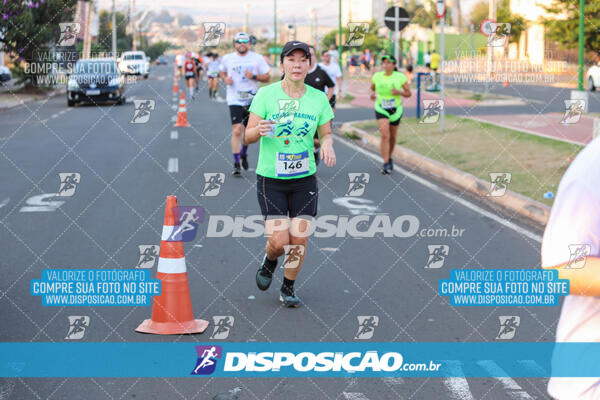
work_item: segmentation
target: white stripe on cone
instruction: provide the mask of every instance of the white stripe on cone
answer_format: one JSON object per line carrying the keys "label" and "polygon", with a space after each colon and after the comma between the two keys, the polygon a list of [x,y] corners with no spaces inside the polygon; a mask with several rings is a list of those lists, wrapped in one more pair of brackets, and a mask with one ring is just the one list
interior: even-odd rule
{"label": "white stripe on cone", "polygon": [[164,225],[163,228],[161,238],[162,241],[168,241],[173,231],[176,226],[168,226]]}
{"label": "white stripe on cone", "polygon": [[186,268],[185,257],[181,258],[165,258],[159,257],[158,267],[157,268],[157,272],[170,274],[181,273],[186,273]]}

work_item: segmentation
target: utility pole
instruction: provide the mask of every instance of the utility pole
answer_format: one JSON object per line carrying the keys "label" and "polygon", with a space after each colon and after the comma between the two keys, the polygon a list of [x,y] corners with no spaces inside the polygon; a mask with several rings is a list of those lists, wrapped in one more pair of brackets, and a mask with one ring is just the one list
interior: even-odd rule
{"label": "utility pole", "polygon": [[338,0],[338,13],[339,11],[338,20],[339,24],[338,31],[339,38],[338,49],[338,63],[340,67],[340,68],[343,72],[342,63],[342,0]]}
{"label": "utility pole", "polygon": [[91,25],[93,13],[93,2],[94,1],[90,0],[87,5],[86,10],[86,17],[83,50],[84,58],[90,58],[91,54]]}
{"label": "utility pole", "polygon": [[245,19],[244,30],[247,34],[248,32],[248,19],[249,7],[249,3],[247,2],[244,3]]}
{"label": "utility pole", "polygon": [[116,42],[117,44],[116,25],[116,11],[115,0],[113,0],[112,3],[112,24],[111,22],[112,28],[112,57],[116,59],[117,57],[117,47]]}
{"label": "utility pole", "polygon": [[[494,57],[493,50],[494,52],[494,47],[490,45],[490,41],[488,39],[487,52],[487,77],[485,85],[485,94],[489,93],[489,85],[491,78],[493,69]],[[496,5],[495,0],[489,0],[489,7],[488,18],[496,22]],[[491,33],[492,36],[496,33]],[[495,29],[497,26],[495,24]]]}
{"label": "utility pole", "polygon": [[581,91],[583,90],[583,80],[584,58],[584,0],[580,0],[579,3],[580,12],[579,13],[579,38],[578,43],[579,49],[578,47],[579,52],[578,57],[578,90]]}
{"label": "utility pole", "polygon": [[132,47],[133,51],[137,51],[137,33],[136,24],[135,11],[136,13],[135,6],[135,0],[132,0],[132,10],[131,14],[132,32],[132,43],[133,41]]}
{"label": "utility pole", "polygon": [[274,32],[273,50],[274,58],[274,66],[278,66],[277,45],[277,0],[274,0],[274,26],[273,24]]}

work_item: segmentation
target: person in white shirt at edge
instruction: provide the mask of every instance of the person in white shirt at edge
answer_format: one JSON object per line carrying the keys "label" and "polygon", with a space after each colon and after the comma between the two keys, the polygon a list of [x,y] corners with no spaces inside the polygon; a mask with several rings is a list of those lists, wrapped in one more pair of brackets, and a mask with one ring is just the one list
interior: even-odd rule
{"label": "person in white shirt at edge", "polygon": [[342,71],[337,63],[333,63],[331,55],[329,51],[324,51],[322,54],[322,62],[318,64],[323,70],[325,70],[335,84],[334,89],[333,95],[330,99],[330,104],[334,112],[335,111],[336,97],[341,99],[342,75]]}
{"label": "person in white shirt at edge", "polygon": [[183,71],[182,70],[183,64],[185,57],[183,54],[177,54],[175,58],[178,74],[180,76],[182,76]]}
{"label": "person in white shirt at edge", "polygon": [[337,49],[336,48],[335,44],[331,44],[330,46],[329,53],[331,57],[331,62],[339,65],[339,53]]}
{"label": "person in white shirt at edge", "polygon": [[[556,334],[556,342],[600,342],[600,336],[600,156],[600,139],[595,139],[582,150],[571,164],[561,180],[544,234],[541,249],[541,267],[558,269],[560,279],[568,279],[570,283],[570,294],[565,297]],[[592,378],[561,378],[551,377],[548,386],[548,393],[556,400],[593,400],[600,399],[600,377]],[[585,259],[583,268],[572,268],[570,245],[587,245],[592,250]]]}
{"label": "person in white shirt at edge", "polygon": [[270,67],[262,56],[250,50],[249,36],[244,32],[238,32],[234,39],[235,52],[227,54],[222,58],[220,66],[220,77],[227,86],[226,97],[230,112],[232,127],[231,145],[234,161],[233,176],[241,176],[240,161],[243,168],[248,170],[247,151],[248,145],[242,145],[243,130],[247,125],[249,114],[249,106],[258,89],[258,82],[270,82]]}

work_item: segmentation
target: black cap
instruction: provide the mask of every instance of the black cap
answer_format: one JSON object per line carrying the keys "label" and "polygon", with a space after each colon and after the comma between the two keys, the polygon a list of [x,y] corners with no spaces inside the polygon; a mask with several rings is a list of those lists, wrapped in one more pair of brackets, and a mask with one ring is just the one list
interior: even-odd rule
{"label": "black cap", "polygon": [[290,54],[294,51],[297,50],[301,50],[305,52],[308,59],[310,60],[311,56],[310,55],[310,50],[308,44],[298,41],[289,41],[283,46],[280,59],[283,61],[283,57],[284,57]]}

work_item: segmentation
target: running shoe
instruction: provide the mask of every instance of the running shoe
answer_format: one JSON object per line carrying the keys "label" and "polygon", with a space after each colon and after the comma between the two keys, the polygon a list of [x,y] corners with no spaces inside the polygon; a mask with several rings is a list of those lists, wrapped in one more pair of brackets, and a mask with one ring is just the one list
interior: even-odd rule
{"label": "running shoe", "polygon": [[238,177],[241,176],[241,172],[240,163],[236,163],[238,162],[234,163],[234,168],[232,172],[232,176]]}
{"label": "running shoe", "polygon": [[390,170],[393,170],[394,168],[393,160],[391,157],[389,160]]}
{"label": "running shoe", "polygon": [[248,170],[249,166],[247,159],[247,155],[242,155],[240,156],[241,160],[241,164],[244,170]]}
{"label": "running shoe", "polygon": [[300,305],[300,300],[293,292],[290,296],[280,291],[280,301],[287,307],[299,307]]}
{"label": "running shoe", "polygon": [[258,288],[263,291],[267,290],[271,284],[272,280],[273,273],[272,273],[265,267],[266,261],[266,254],[262,266],[258,270],[256,274],[256,283]]}
{"label": "running shoe", "polygon": [[381,173],[384,174],[390,174],[392,169],[391,165],[388,163],[384,163],[383,166]]}

